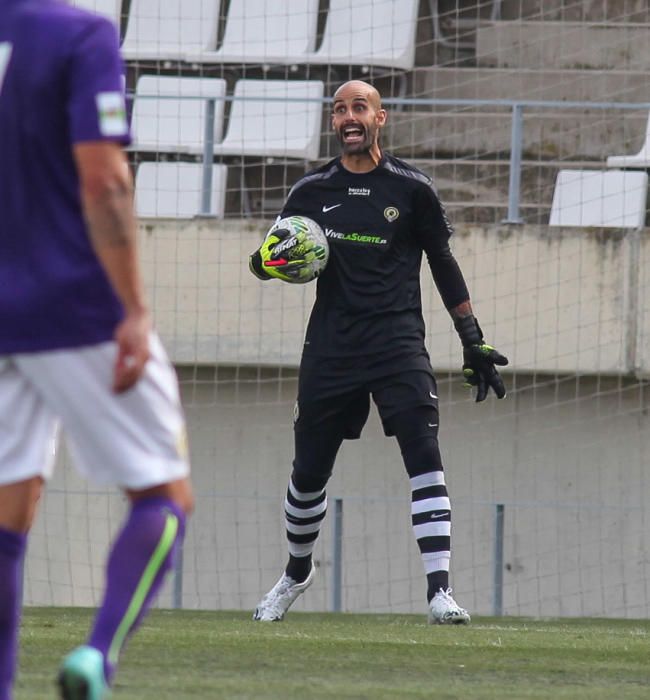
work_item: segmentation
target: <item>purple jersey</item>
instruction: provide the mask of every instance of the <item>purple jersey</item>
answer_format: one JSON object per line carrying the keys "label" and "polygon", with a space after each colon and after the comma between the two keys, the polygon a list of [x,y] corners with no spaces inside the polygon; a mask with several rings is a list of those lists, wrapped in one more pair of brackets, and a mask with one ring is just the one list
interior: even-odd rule
{"label": "purple jersey", "polygon": [[123,96],[123,71],[116,30],[107,19],[68,6],[58,0],[0,0],[0,355],[90,345],[110,339],[124,312],[91,246],[82,215],[79,182],[71,147],[78,142],[110,140],[125,144],[130,143]]}

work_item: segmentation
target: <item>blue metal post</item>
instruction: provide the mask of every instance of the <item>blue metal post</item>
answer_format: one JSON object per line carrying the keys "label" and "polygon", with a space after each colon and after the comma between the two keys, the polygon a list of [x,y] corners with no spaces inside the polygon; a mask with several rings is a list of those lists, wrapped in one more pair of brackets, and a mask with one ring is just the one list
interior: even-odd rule
{"label": "blue metal post", "polygon": [[332,587],[331,612],[341,612],[342,608],[342,561],[343,539],[343,502],[342,498],[335,498],[333,503],[334,507],[332,559]]}
{"label": "blue metal post", "polygon": [[496,504],[495,531],[494,568],[494,590],[493,613],[496,616],[503,616],[503,582],[504,560],[504,504]]}
{"label": "blue metal post", "polygon": [[182,600],[183,596],[183,550],[182,546],[179,546],[175,554],[174,571],[173,600],[173,609],[181,609],[183,606]]}
{"label": "blue metal post", "polygon": [[523,105],[516,103],[512,108],[511,141],[510,169],[509,176],[508,210],[507,217],[504,223],[523,223],[519,213],[520,199],[521,167],[523,144]]}
{"label": "blue metal post", "polygon": [[213,216],[211,209],[212,203],[213,152],[214,146],[215,98],[206,99],[206,107],[202,169],[201,207],[200,216]]}

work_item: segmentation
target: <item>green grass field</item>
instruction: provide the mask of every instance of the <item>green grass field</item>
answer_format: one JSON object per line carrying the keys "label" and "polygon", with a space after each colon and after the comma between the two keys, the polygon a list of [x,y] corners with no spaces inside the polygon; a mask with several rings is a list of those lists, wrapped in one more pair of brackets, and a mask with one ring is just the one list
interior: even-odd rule
{"label": "green grass field", "polygon": [[[114,691],[114,700],[219,699],[284,700],[339,699],[394,700],[416,698],[483,700],[550,698],[581,700],[650,698],[650,621],[594,620],[539,620],[520,618],[476,618],[470,627],[429,627],[424,616],[290,613],[283,623],[260,624],[252,622],[248,612],[154,611],[124,652]],[[35,700],[56,698],[54,679],[61,656],[84,640],[91,614],[86,609],[27,608],[23,618],[20,673],[15,700]]]}

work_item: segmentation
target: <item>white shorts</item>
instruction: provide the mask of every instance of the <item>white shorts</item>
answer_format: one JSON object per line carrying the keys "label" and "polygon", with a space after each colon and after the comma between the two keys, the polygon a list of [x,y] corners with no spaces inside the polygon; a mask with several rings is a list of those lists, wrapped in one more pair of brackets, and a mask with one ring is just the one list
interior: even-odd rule
{"label": "white shorts", "polygon": [[0,356],[0,486],[39,476],[49,478],[52,473],[59,420],[63,428],[78,471],[95,483],[114,484],[124,488],[140,490],[179,479],[189,474],[185,425],[175,373],[157,336],[153,333],[149,344],[151,356],[140,379],[133,388],[122,394],[112,392],[113,370],[117,352],[116,344],[111,342],[80,348]]}

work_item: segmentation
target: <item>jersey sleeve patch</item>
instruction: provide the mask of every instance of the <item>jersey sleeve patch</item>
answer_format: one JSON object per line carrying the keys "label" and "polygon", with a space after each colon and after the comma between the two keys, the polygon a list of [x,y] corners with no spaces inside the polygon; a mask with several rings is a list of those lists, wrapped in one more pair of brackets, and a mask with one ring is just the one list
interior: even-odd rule
{"label": "jersey sleeve patch", "polygon": [[128,134],[128,126],[126,114],[126,109],[124,97],[120,92],[101,92],[96,95],[96,101],[99,124],[99,129],[102,135],[107,137],[122,136]]}

